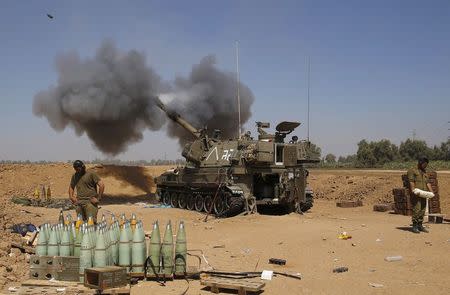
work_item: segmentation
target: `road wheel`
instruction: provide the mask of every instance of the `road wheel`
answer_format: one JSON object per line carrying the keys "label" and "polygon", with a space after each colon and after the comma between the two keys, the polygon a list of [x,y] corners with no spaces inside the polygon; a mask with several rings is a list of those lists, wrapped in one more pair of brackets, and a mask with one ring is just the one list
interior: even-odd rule
{"label": "road wheel", "polygon": [[182,209],[185,209],[187,205],[187,195],[183,193],[180,193],[178,197],[178,207]]}
{"label": "road wheel", "polygon": [[168,191],[164,191],[166,192],[163,192],[162,197],[162,203],[167,206],[171,205],[170,204],[170,193]]}
{"label": "road wheel", "polygon": [[195,208],[195,196],[193,194],[189,194],[186,196],[187,200],[186,208],[189,210],[194,210]]}
{"label": "road wheel", "polygon": [[214,202],[214,213],[217,215],[219,215],[223,213],[226,207],[225,200],[223,197],[223,195],[222,194],[217,196],[215,201]]}
{"label": "road wheel", "polygon": [[223,192],[222,196],[224,203],[225,209],[229,209],[231,205],[232,199],[232,194],[230,192],[226,191],[224,192]]}
{"label": "road wheel", "polygon": [[203,196],[199,194],[196,194],[194,197],[195,209],[196,211],[201,212],[203,211]]}
{"label": "road wheel", "polygon": [[178,194],[175,192],[174,191],[171,195],[170,201],[170,205],[174,208],[177,208],[178,206]]}
{"label": "road wheel", "polygon": [[209,213],[212,212],[213,208],[212,209],[213,197],[211,195],[207,195],[204,199],[204,211]]}

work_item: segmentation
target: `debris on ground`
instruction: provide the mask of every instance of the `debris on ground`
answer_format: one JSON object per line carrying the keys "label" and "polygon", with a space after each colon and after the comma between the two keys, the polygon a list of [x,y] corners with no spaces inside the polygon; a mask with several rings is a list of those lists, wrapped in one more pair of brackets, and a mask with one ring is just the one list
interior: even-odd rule
{"label": "debris on ground", "polygon": [[333,273],[340,273],[347,272],[349,270],[348,267],[343,267],[343,266],[341,267],[337,267],[333,269]]}
{"label": "debris on ground", "polygon": [[272,280],[273,272],[274,271],[268,270],[263,270],[262,274],[261,275],[261,279],[264,280],[270,280],[268,281]]}
{"label": "debris on ground", "polygon": [[351,239],[353,237],[346,232],[343,232],[338,235],[338,239],[345,240]]}
{"label": "debris on ground", "polygon": [[403,260],[403,257],[399,255],[395,256],[389,256],[385,257],[385,261],[392,262],[396,261],[400,261]]}
{"label": "debris on ground", "polygon": [[385,286],[382,284],[377,283],[373,283],[369,282],[368,285],[375,288],[381,288]]}
{"label": "debris on ground", "polygon": [[34,198],[22,197],[15,196],[11,198],[11,202],[12,202],[19,205],[37,207],[56,208],[60,208],[64,210],[70,210],[75,209],[75,206],[67,199],[55,199],[43,200]]}
{"label": "debris on ground", "polygon": [[15,233],[19,234],[23,237],[25,237],[28,232],[35,232],[37,229],[35,225],[28,223],[29,224],[21,223],[19,224],[14,224],[11,228],[11,233]]}
{"label": "debris on ground", "polygon": [[286,265],[286,261],[285,259],[271,258],[269,260],[269,264],[284,265]]}
{"label": "debris on ground", "polygon": [[157,204],[147,204],[142,207],[147,208],[172,208],[172,206],[171,205]]}

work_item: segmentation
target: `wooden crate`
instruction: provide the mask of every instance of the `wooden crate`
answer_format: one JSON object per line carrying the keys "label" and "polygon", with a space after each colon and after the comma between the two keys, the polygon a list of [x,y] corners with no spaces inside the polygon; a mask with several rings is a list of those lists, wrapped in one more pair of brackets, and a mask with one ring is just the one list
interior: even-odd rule
{"label": "wooden crate", "polygon": [[79,281],[79,257],[67,256],[68,257],[60,256],[44,256],[32,255],[30,258],[30,270],[29,275],[30,279],[45,280],[51,280],[51,279],[63,281]]}
{"label": "wooden crate", "polygon": [[247,279],[236,279],[216,277],[202,277],[201,280],[201,285],[208,286],[211,288],[211,292],[215,293],[219,293],[220,289],[237,290],[239,295],[244,295],[248,292],[259,292],[265,285],[265,283],[259,280],[259,281]]}
{"label": "wooden crate", "polygon": [[91,288],[99,290],[104,290],[128,285],[128,277],[127,273],[126,268],[117,266],[106,266],[108,267],[85,268],[84,284],[85,286]]}

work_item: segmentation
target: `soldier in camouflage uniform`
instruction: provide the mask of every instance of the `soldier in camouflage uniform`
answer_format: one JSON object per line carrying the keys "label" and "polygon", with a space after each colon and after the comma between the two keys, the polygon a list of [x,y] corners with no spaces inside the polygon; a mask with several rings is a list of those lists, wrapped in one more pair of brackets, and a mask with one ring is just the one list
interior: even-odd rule
{"label": "soldier in camouflage uniform", "polygon": [[[77,215],[81,215],[83,220],[87,221],[89,217],[93,218],[94,224],[97,221],[98,205],[103,195],[104,189],[104,184],[96,173],[92,171],[87,171],[83,161],[77,160],[72,164],[76,172],[72,176],[69,188],[69,197],[73,204],[77,206],[76,211]],[[74,192],[75,187],[77,192],[75,196]],[[98,187],[98,193],[97,190],[97,185]]]}
{"label": "soldier in camouflage uniform", "polygon": [[413,209],[412,216],[412,232],[416,233],[425,232],[429,231],[423,227],[423,221],[425,213],[426,203],[426,199],[420,197],[413,193],[413,189],[417,188],[421,190],[428,191],[432,192],[432,188],[427,173],[426,168],[429,162],[428,158],[422,157],[418,160],[417,167],[413,167],[408,170],[407,174],[410,185],[410,194],[411,204]]}

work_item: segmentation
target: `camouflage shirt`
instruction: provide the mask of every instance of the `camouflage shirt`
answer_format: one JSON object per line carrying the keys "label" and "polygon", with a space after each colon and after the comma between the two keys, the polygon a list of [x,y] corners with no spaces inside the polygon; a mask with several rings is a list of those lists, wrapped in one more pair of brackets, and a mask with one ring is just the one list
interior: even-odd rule
{"label": "camouflage shirt", "polygon": [[83,175],[76,173],[72,176],[70,185],[72,189],[76,189],[77,193],[77,197],[81,200],[85,199],[85,200],[97,195],[97,184],[100,180],[99,176],[95,173],[90,171],[86,171]]}
{"label": "camouflage shirt", "polygon": [[408,170],[407,174],[409,182],[413,182],[415,184],[415,188],[422,189],[420,190],[428,191],[427,183],[431,183],[430,182],[427,172],[421,170],[417,168],[419,167],[413,167]]}

